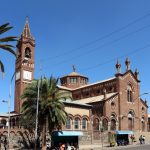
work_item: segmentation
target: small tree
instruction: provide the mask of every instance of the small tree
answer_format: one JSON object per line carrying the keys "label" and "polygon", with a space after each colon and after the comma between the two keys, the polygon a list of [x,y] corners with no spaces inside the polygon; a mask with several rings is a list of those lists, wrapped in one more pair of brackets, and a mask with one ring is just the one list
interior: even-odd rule
{"label": "small tree", "polygon": [[60,89],[57,87],[58,81],[59,80],[51,76],[50,79],[44,78],[39,80],[35,80],[30,84],[27,87],[24,91],[21,97],[24,101],[22,107],[22,114],[24,119],[26,120],[30,120],[32,122],[29,122],[33,125],[33,129],[35,127],[36,109],[38,88],[38,82],[40,82],[40,93],[38,119],[39,130],[42,131],[42,143],[44,147],[46,143],[46,134],[48,130],[50,135],[51,135],[54,130],[59,129],[60,129],[60,127],[66,123],[66,118],[67,114],[64,109],[64,105],[61,100],[63,97],[63,99],[68,97],[66,95],[64,98],[64,92],[62,93]]}

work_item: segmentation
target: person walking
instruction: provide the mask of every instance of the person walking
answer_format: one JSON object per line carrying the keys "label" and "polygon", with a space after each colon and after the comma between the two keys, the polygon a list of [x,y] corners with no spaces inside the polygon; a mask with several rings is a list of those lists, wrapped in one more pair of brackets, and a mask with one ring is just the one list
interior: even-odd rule
{"label": "person walking", "polygon": [[141,134],[139,138],[140,144],[143,144],[143,136]]}
{"label": "person walking", "polygon": [[65,144],[64,143],[60,143],[60,150],[65,150]]}
{"label": "person walking", "polygon": [[145,144],[145,136],[143,136],[142,139],[143,142],[141,143]]}
{"label": "person walking", "polygon": [[5,136],[4,143],[4,149],[7,150],[7,138]]}

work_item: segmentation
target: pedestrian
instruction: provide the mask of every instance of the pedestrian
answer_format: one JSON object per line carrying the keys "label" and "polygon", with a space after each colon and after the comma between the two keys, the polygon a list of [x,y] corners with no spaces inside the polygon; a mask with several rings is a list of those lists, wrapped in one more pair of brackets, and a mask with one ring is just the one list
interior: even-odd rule
{"label": "pedestrian", "polygon": [[135,136],[133,135],[130,136],[131,139],[132,145],[135,140]]}
{"label": "pedestrian", "polygon": [[75,149],[78,150],[79,150],[79,147],[78,143],[75,143]]}
{"label": "pedestrian", "polygon": [[64,143],[60,143],[60,150],[65,150],[65,144]]}
{"label": "pedestrian", "polygon": [[139,138],[140,144],[143,144],[143,136],[141,134]]}
{"label": "pedestrian", "polygon": [[143,136],[142,139],[142,143],[145,144],[145,136]]}
{"label": "pedestrian", "polygon": [[5,136],[4,143],[4,149],[7,150],[7,138]]}

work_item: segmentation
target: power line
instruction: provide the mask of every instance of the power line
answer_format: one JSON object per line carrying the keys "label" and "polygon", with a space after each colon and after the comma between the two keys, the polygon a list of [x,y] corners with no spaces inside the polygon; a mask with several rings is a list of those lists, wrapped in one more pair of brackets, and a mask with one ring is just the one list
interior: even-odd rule
{"label": "power line", "polygon": [[112,62],[117,60],[118,59],[122,59],[122,58],[130,56],[135,54],[141,51],[150,47],[150,44],[148,44],[140,48],[138,48],[130,52],[123,55],[118,56],[104,62],[98,64],[91,67],[80,69],[79,68],[79,72],[83,72],[97,68],[101,66]]}
{"label": "power line", "polygon": [[91,70],[98,67],[112,62],[118,60],[116,59],[121,59],[126,57],[129,56],[133,55],[137,53],[142,50],[150,47],[150,44],[149,44],[145,46],[134,50],[135,51],[132,51],[123,55],[121,55],[112,59],[109,60],[102,63],[100,63],[94,66],[82,69],[79,70],[82,72],[86,71]]}
{"label": "power line", "polygon": [[63,56],[69,53],[70,55],[70,52],[74,52],[81,49],[91,45],[101,40],[103,40],[113,35],[114,34],[119,32],[138,22],[150,16],[150,12],[138,18],[123,26],[105,35],[100,37],[100,38],[97,39],[82,45],[80,47],[74,48],[65,52],[52,57],[49,57],[45,59],[41,59],[41,61],[45,61],[49,59],[55,59],[59,57]]}
{"label": "power line", "polygon": [[132,35],[133,34],[134,34],[143,30],[150,27],[150,25],[145,25],[147,26],[142,26],[144,27],[140,28],[139,29],[124,35],[116,39],[109,42],[107,42],[103,44],[102,45],[97,47],[93,49],[91,49],[85,52],[81,53],[66,60],[61,61],[55,64],[55,65],[59,65],[65,63],[74,59],[79,59],[79,58],[94,52],[98,50],[101,51],[103,51],[99,49],[110,45],[115,43],[116,42],[117,42]]}

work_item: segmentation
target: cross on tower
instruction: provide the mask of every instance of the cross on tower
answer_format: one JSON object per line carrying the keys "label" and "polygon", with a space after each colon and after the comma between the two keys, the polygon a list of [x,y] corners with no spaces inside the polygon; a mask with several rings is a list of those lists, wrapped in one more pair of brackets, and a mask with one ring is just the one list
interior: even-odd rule
{"label": "cross on tower", "polygon": [[74,64],[72,67],[73,68],[73,72],[76,72],[76,68]]}

